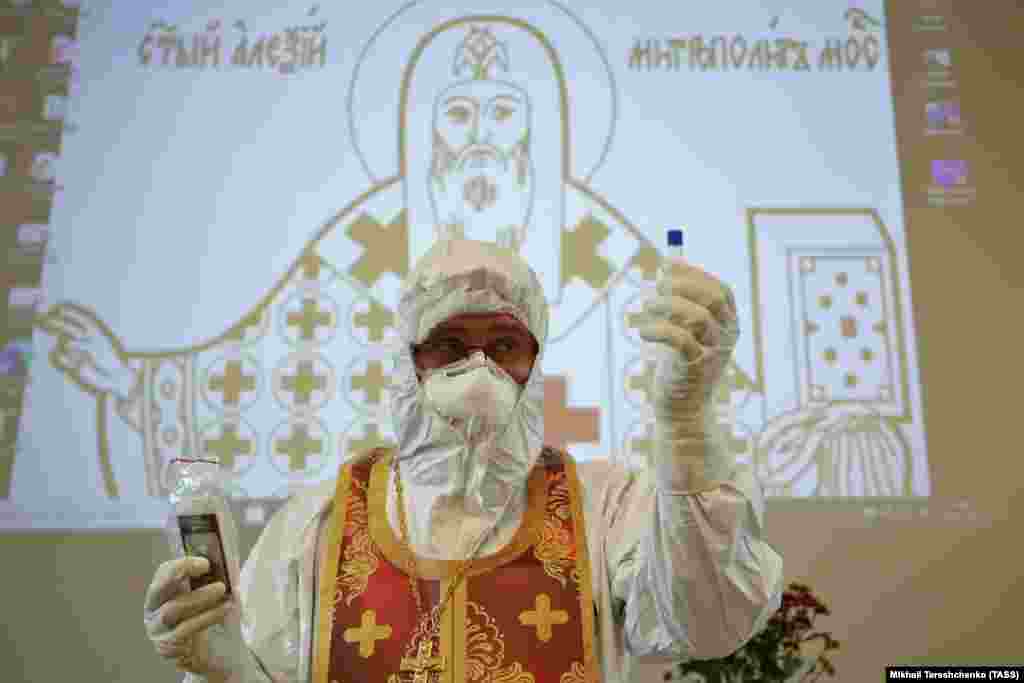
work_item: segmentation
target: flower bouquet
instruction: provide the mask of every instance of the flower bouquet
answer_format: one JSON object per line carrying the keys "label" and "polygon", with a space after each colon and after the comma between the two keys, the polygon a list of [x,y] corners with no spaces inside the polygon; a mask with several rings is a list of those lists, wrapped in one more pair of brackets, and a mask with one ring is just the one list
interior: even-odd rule
{"label": "flower bouquet", "polygon": [[840,643],[824,631],[814,631],[814,621],[817,615],[829,615],[830,611],[804,584],[791,583],[783,594],[781,606],[769,620],[763,629],[735,652],[724,658],[705,660],[690,660],[677,664],[665,674],[664,680],[682,683],[785,683],[796,681],[803,683],[813,683],[825,674],[835,676],[835,670],[827,653],[840,649]]}

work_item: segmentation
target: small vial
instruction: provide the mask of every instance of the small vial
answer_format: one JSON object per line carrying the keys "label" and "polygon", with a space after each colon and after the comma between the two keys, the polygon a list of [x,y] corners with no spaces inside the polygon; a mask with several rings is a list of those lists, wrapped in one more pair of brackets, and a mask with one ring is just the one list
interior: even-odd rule
{"label": "small vial", "polygon": [[677,228],[667,230],[667,248],[660,269],[660,277],[666,276],[673,263],[680,263],[684,262],[683,246],[684,240],[684,234],[682,229]]}
{"label": "small vial", "polygon": [[238,531],[225,490],[223,474],[217,461],[181,458],[173,461],[175,479],[168,501],[170,505],[166,529],[173,556],[201,556],[209,560],[210,570],[205,576],[189,579],[191,591],[219,581],[224,583],[227,596],[231,596],[238,585],[240,564]]}
{"label": "small vial", "polygon": [[684,234],[683,229],[676,229],[669,229],[667,232],[667,256],[671,259],[684,259]]}

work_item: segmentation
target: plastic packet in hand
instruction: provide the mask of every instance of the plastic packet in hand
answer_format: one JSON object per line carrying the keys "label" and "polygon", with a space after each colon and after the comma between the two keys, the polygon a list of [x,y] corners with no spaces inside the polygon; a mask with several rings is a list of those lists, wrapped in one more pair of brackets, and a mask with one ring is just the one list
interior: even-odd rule
{"label": "plastic packet in hand", "polygon": [[210,562],[210,570],[205,575],[188,579],[191,591],[213,583],[223,582],[226,588],[225,596],[232,597],[239,584],[240,559],[238,530],[225,491],[222,471],[217,461],[196,459],[175,459],[172,463],[173,483],[169,497],[170,509],[166,526],[166,530],[173,557],[202,556]]}

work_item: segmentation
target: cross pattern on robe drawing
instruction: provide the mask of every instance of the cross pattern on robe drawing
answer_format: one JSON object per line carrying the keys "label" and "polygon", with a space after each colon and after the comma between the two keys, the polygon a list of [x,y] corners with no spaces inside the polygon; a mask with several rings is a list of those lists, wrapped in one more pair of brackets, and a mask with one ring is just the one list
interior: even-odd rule
{"label": "cross pattern on robe drawing", "polygon": [[552,626],[558,624],[566,624],[570,618],[565,610],[551,610],[551,598],[543,593],[536,596],[535,603],[535,610],[521,612],[517,618],[523,626],[535,626],[538,639],[543,642],[548,642],[552,637]]}
{"label": "cross pattern on robe drawing", "polygon": [[381,402],[383,390],[386,388],[389,382],[389,377],[382,372],[383,363],[379,361],[371,361],[367,363],[367,370],[365,374],[352,376],[351,385],[353,389],[361,389],[365,392],[368,403],[377,404]]}
{"label": "cross pattern on robe drawing", "polygon": [[320,310],[315,299],[306,298],[303,302],[301,312],[295,312],[287,314],[287,323],[289,327],[300,327],[300,336],[303,341],[312,341],[315,337],[315,332],[318,327],[331,325],[333,320],[332,311],[324,312]]}
{"label": "cross pattern on robe drawing", "polygon": [[347,452],[349,456],[346,460],[379,447],[395,447],[394,442],[383,439],[379,432],[376,424],[366,422],[364,428],[366,433],[366,437],[361,439],[349,439]]}
{"label": "cross pattern on robe drawing", "polygon": [[234,468],[236,454],[245,455],[252,455],[253,443],[250,439],[241,439],[238,435],[238,429],[236,425],[224,425],[219,438],[204,440],[205,451],[214,453],[223,467]]}
{"label": "cross pattern on robe drawing", "polygon": [[371,342],[379,342],[383,341],[384,335],[384,330],[393,325],[393,313],[375,301],[370,301],[369,306],[369,310],[363,313],[356,313],[353,317],[356,326],[367,330],[368,338]]}
{"label": "cross pattern on robe drawing", "polygon": [[363,612],[360,626],[347,628],[342,635],[346,643],[359,643],[359,655],[364,658],[368,658],[374,654],[376,641],[388,639],[392,634],[392,626],[384,624],[377,626],[375,610],[369,609]]}
{"label": "cross pattern on robe drawing", "polygon": [[225,363],[225,370],[223,375],[216,375],[211,378],[210,383],[211,390],[222,393],[224,403],[229,405],[238,406],[242,393],[254,391],[256,387],[256,377],[242,374],[242,361],[232,360]]}
{"label": "cross pattern on robe drawing", "polygon": [[313,372],[314,361],[299,361],[296,374],[282,377],[282,385],[284,389],[293,393],[297,404],[302,405],[309,405],[312,393],[317,390],[324,390],[326,386],[326,378]]}
{"label": "cross pattern on robe drawing", "polygon": [[417,656],[413,659],[402,657],[400,667],[402,672],[413,672],[413,683],[428,683],[431,673],[444,671],[446,665],[445,656],[432,657],[433,643],[428,635],[418,646]]}
{"label": "cross pattern on robe drawing", "polygon": [[567,282],[574,277],[578,277],[588,284],[596,291],[603,289],[613,274],[613,269],[608,260],[601,255],[599,249],[610,233],[609,228],[592,214],[588,215],[578,223],[574,230],[562,232],[561,248],[563,281]]}
{"label": "cross pattern on robe drawing", "polygon": [[369,288],[373,286],[382,275],[389,272],[401,279],[408,274],[408,254],[409,244],[406,211],[402,210],[394,219],[385,226],[367,213],[363,213],[349,224],[345,232],[351,240],[363,246],[362,256],[349,268],[349,275]]}
{"label": "cross pattern on robe drawing", "polygon": [[567,408],[567,379],[563,376],[544,376],[544,442],[553,448],[564,449],[568,443],[597,443],[600,439],[600,408]]}
{"label": "cross pattern on robe drawing", "polygon": [[322,453],[323,443],[321,439],[309,439],[308,427],[302,424],[294,426],[292,435],[289,439],[276,441],[275,453],[289,456],[289,468],[294,471],[306,469],[306,459],[309,455]]}

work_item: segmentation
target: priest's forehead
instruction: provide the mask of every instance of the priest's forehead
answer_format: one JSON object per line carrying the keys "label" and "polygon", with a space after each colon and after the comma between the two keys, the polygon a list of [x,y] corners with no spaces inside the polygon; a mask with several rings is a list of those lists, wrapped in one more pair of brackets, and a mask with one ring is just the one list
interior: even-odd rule
{"label": "priest's forehead", "polygon": [[499,97],[524,105],[528,104],[528,96],[525,90],[510,82],[486,79],[463,81],[452,85],[445,89],[438,98],[438,106],[442,108],[459,98],[471,100],[479,104],[491,101]]}
{"label": "priest's forehead", "polygon": [[484,332],[495,333],[507,333],[532,337],[528,329],[519,321],[515,317],[508,314],[492,313],[472,313],[457,315],[449,318],[435,327],[431,334],[449,333],[480,333]]}

